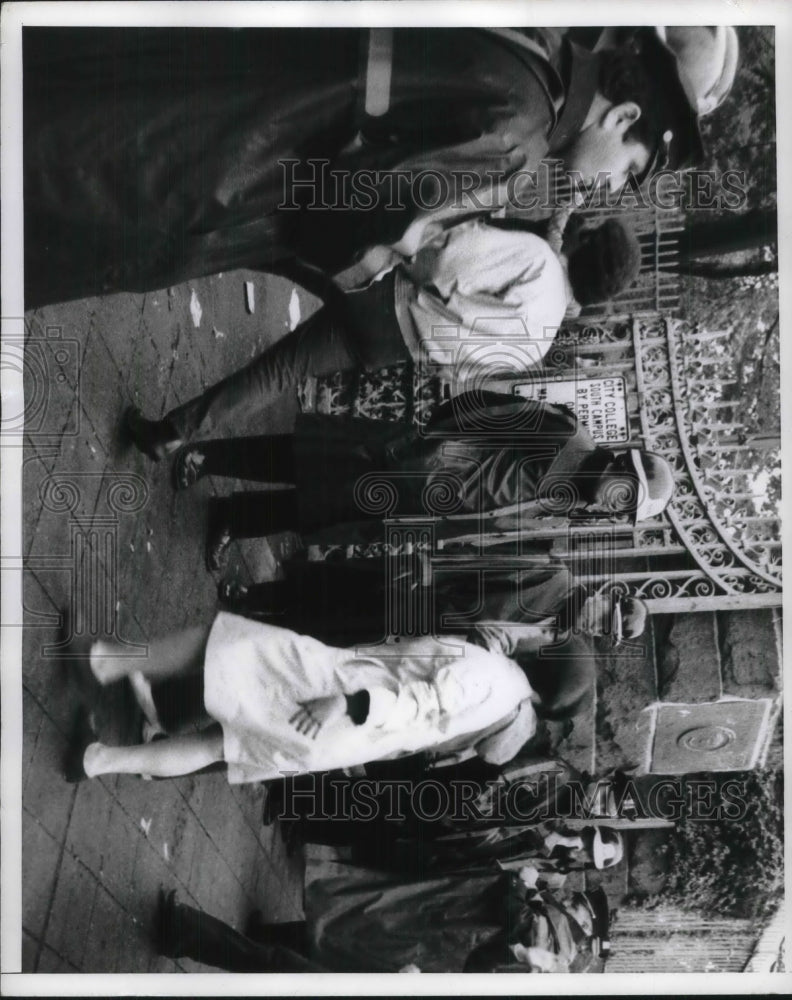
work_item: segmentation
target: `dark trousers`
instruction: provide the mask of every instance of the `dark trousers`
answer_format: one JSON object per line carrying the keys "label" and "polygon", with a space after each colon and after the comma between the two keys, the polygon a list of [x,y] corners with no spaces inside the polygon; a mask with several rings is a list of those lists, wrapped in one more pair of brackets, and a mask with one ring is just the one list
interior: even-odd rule
{"label": "dark trousers", "polygon": [[172,925],[162,929],[170,944],[169,953],[173,958],[184,957],[231,972],[249,973],[264,972],[324,972],[329,970],[307,959],[308,941],[305,922],[263,925],[265,940],[259,941],[246,937],[222,921],[190,906],[176,904],[173,909]]}
{"label": "dark trousers", "polygon": [[[294,439],[292,435],[266,435],[201,442],[200,450],[203,457],[202,470],[204,474],[272,483],[286,484],[295,482]],[[209,506],[209,519],[211,528],[221,524],[229,529],[233,538],[254,538],[281,531],[298,529],[297,504],[295,488],[284,490],[237,492],[225,497],[211,498]]]}
{"label": "dark trousers", "polygon": [[224,431],[228,435],[238,425],[306,378],[357,369],[372,370],[411,360],[396,317],[393,274],[363,290],[346,295],[343,308],[325,306],[245,366],[186,403],[170,411],[165,417],[176,437],[186,439]]}
{"label": "dark trousers", "polygon": [[209,519],[210,533],[214,533],[216,527],[221,525],[230,532],[231,538],[257,538],[283,531],[299,529],[299,523],[296,490],[292,488],[284,490],[237,492],[225,497],[212,497],[209,502]]}
{"label": "dark trousers", "polygon": [[292,434],[266,435],[201,441],[196,447],[202,457],[201,472],[205,475],[240,479],[266,483],[293,484],[296,476],[294,438]]}
{"label": "dark trousers", "polygon": [[435,857],[434,840],[450,830],[441,817],[422,815],[416,811],[410,790],[427,778],[436,786],[446,786],[450,802],[459,783],[475,783],[483,789],[488,781],[497,779],[500,769],[477,758],[438,769],[429,769],[425,754],[414,754],[391,761],[379,761],[366,764],[366,778],[351,778],[340,772],[313,773],[272,782],[268,788],[267,809],[272,819],[297,824],[302,842],[352,848],[353,863],[377,870],[413,873],[438,869],[443,859]]}

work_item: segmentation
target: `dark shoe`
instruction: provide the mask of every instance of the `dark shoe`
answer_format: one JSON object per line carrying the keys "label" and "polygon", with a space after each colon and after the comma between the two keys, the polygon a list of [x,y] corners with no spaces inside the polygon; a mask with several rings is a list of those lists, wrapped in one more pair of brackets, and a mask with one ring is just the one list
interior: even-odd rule
{"label": "dark shoe", "polygon": [[205,467],[206,458],[200,446],[189,446],[182,449],[175,457],[172,470],[172,481],[173,489],[177,491],[183,490],[192,486],[207,474]]}
{"label": "dark shoe", "polygon": [[124,428],[129,439],[135,447],[153,461],[157,461],[181,447],[183,443],[175,430],[167,420],[156,421],[146,419],[137,407],[129,407],[124,414]]}
{"label": "dark shoe", "polygon": [[158,895],[158,903],[155,930],[155,944],[157,948],[158,954],[171,958],[178,958],[180,954],[177,944],[177,937],[175,924],[176,892],[172,890],[166,893],[161,886]]}
{"label": "dark shoe", "polygon": [[91,714],[85,706],[81,706],[76,714],[72,732],[63,763],[63,776],[68,783],[79,783],[87,778],[83,763],[85,751],[90,744],[96,741],[97,735],[91,721]]}
{"label": "dark shoe", "polygon": [[207,569],[211,571],[220,571],[226,568],[228,557],[228,550],[233,539],[232,529],[226,521],[219,519],[210,522],[207,536],[205,557]]}

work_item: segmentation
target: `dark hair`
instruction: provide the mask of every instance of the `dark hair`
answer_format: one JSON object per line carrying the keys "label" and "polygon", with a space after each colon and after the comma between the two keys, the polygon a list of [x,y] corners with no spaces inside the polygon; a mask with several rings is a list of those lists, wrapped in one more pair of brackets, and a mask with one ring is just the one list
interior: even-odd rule
{"label": "dark hair", "polygon": [[575,298],[581,306],[608,300],[628,286],[637,276],[640,270],[641,254],[640,244],[633,230],[621,221],[611,217],[595,229],[582,230],[575,234],[577,245],[569,250],[568,265],[568,276]]}
{"label": "dark hair", "polygon": [[598,90],[607,100],[616,105],[626,102],[634,102],[642,110],[639,119],[628,128],[624,139],[642,143],[652,155],[660,143],[661,137],[668,125],[669,118],[667,105],[662,95],[662,75],[651,54],[645,51],[640,54],[628,49],[609,49],[600,54],[598,77]]}

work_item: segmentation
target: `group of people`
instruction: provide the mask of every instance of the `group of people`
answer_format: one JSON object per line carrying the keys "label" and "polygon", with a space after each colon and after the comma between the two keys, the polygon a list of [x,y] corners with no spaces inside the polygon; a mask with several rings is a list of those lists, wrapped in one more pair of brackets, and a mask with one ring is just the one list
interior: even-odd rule
{"label": "group of people", "polygon": [[[615,644],[643,633],[647,608],[616,593],[589,594],[535,536],[539,528],[593,516],[636,523],[661,514],[674,494],[674,472],[661,456],[636,447],[603,448],[567,407],[486,391],[490,376],[536,371],[565,316],[620,292],[639,273],[640,247],[631,229],[613,218],[592,229],[568,224],[576,198],[515,219],[498,211],[517,188],[509,180],[548,161],[617,192],[632,174],[641,184],[660,169],[689,167],[702,155],[698,118],[724,100],[736,69],[736,34],[729,28],[651,28],[602,32],[494,29],[359,31],[291,31],[77,30],[64,46],[63,30],[35,29],[24,36],[26,66],[41,67],[25,90],[26,258],[28,305],[99,292],[148,289],[238,266],[262,267],[305,280],[326,299],[323,308],[248,364],[156,421],[131,408],[123,420],[133,446],[155,463],[173,455],[173,486],[185,490],[207,475],[290,486],[212,499],[206,543],[208,568],[222,569],[233,539],[356,525],[376,539],[386,518],[428,519],[444,540],[512,530],[533,561],[518,568],[481,562],[438,570],[421,551],[399,560],[289,564],[284,580],[221,588],[222,609],[212,621],[151,641],[145,663],[108,638],[84,650],[89,672],[102,685],[142,676],[149,684],[192,675],[202,678],[207,728],[123,748],[102,744],[81,712],[65,764],[68,781],[119,772],[165,778],[223,766],[230,782],[278,782],[282,776],[410,766],[503,768],[529,746],[540,718],[569,719],[584,706],[595,685],[594,640],[605,635]],[[161,909],[162,949],[241,970],[592,970],[607,952],[607,901],[592,893],[564,895],[530,859],[570,849],[600,868],[621,860],[622,840],[596,824],[576,837],[519,825],[464,831],[464,846],[442,825],[404,838],[388,857],[419,858],[415,868],[397,873],[362,849],[365,876],[319,882],[306,895],[306,924],[258,927],[255,941],[164,896]],[[434,367],[449,384],[450,395],[424,427],[302,413],[292,435],[237,437],[238,422],[309,377],[405,362]],[[312,185],[320,161],[323,184],[341,174],[375,170],[377,197],[370,208],[317,205]],[[468,177],[463,194],[429,210],[408,180],[422,171],[449,182]],[[386,188],[407,177],[405,202],[386,207]],[[394,931],[399,906],[413,923]],[[94,89],[100,68],[108,84]],[[365,928],[367,955],[356,938]]]}

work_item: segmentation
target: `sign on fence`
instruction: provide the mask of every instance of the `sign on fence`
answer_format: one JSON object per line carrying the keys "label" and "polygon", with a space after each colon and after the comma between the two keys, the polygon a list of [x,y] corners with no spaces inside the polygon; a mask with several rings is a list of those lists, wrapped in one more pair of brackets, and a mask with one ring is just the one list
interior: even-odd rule
{"label": "sign on fence", "polygon": [[563,404],[572,409],[597,442],[610,443],[627,442],[630,438],[624,377],[602,377],[596,378],[565,379],[548,381],[535,381],[513,384],[513,392],[529,398],[551,403]]}

